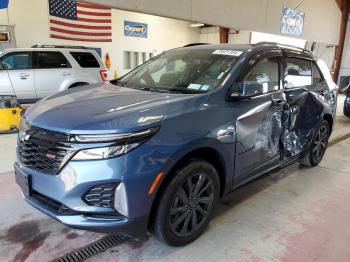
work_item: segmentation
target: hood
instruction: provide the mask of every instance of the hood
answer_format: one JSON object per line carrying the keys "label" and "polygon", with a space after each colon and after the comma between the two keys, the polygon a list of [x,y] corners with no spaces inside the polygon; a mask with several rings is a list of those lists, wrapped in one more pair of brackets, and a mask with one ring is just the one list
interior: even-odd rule
{"label": "hood", "polygon": [[174,112],[179,113],[183,110],[186,110],[186,105],[188,101],[198,98],[202,101],[205,96],[201,95],[191,95],[164,93],[146,91],[116,86],[109,83],[104,83],[74,88],[54,95],[42,100],[27,110],[25,117],[29,124],[32,126],[60,132],[75,134],[89,134],[112,133],[126,132],[136,130],[143,126],[145,127],[154,125]]}

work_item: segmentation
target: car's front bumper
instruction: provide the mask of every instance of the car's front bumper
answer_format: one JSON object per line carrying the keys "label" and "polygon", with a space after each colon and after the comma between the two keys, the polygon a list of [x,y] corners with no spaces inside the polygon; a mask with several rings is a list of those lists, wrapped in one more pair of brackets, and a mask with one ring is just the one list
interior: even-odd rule
{"label": "car's front bumper", "polygon": [[[51,175],[38,172],[16,163],[15,169],[18,168],[24,173],[30,176],[31,183],[31,194],[27,196],[23,194],[27,202],[42,212],[62,223],[70,227],[109,234],[122,233],[140,239],[146,236],[148,219],[149,207],[152,201],[147,196],[147,192],[148,186],[134,180],[137,174],[133,173],[132,176],[127,176],[125,170],[129,170],[125,167],[125,160],[122,156],[121,158],[110,159],[98,161],[70,161],[61,171],[58,175]],[[127,194],[126,200],[130,211],[128,216],[121,215],[112,207],[98,207],[90,205],[84,200],[85,193],[90,189],[94,187],[111,183],[118,185],[122,183],[126,186]]]}
{"label": "car's front bumper", "polygon": [[110,234],[125,234],[132,237],[137,239],[141,239],[145,238],[146,234],[147,223],[148,219],[147,216],[143,217],[137,218],[132,219],[124,217],[106,218],[99,218],[91,216],[88,214],[80,214],[64,215],[51,208],[35,198],[36,197],[24,197],[27,203],[28,203],[40,211],[53,218],[61,223],[65,225],[73,228],[86,230],[103,233]]}

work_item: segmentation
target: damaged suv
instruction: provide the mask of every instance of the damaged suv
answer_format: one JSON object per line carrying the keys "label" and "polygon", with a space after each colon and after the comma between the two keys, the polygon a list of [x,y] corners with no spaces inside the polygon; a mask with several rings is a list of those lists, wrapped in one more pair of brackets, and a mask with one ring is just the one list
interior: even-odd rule
{"label": "damaged suv", "polygon": [[70,227],[108,233],[123,233],[136,238],[142,238],[148,230],[162,241],[170,245],[184,245],[196,239],[206,228],[219,198],[248,181],[271,170],[299,161],[303,165],[312,167],[319,164],[325,152],[334,123],[336,107],[336,92],[331,90],[311,53],[300,49],[269,43],[252,45],[200,45],[170,50],[152,59],[118,80],[64,91],[44,99],[26,111],[21,122],[17,148],[16,179],[27,202],[60,222]]}

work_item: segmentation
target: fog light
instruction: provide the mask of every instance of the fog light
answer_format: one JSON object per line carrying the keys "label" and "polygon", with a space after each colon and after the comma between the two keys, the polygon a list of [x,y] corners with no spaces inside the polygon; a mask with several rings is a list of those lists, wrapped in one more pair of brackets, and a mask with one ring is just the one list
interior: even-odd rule
{"label": "fog light", "polygon": [[128,215],[128,210],[127,197],[125,185],[122,183],[120,183],[116,189],[115,191],[114,206],[114,207],[118,212],[119,213],[127,217]]}

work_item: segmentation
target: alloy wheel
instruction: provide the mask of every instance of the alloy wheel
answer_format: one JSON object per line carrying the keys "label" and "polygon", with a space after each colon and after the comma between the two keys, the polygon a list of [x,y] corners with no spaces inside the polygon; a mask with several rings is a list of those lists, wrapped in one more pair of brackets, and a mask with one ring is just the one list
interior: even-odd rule
{"label": "alloy wheel", "polygon": [[321,127],[318,131],[314,140],[312,151],[313,156],[315,161],[318,162],[321,160],[326,150],[328,138],[328,130],[326,126],[321,126]]}
{"label": "alloy wheel", "polygon": [[214,187],[213,182],[207,174],[202,173],[198,173],[186,179],[178,189],[173,200],[170,210],[169,218],[170,228],[175,235],[179,237],[185,237],[190,235],[198,230],[208,218],[209,214],[214,202]]}

